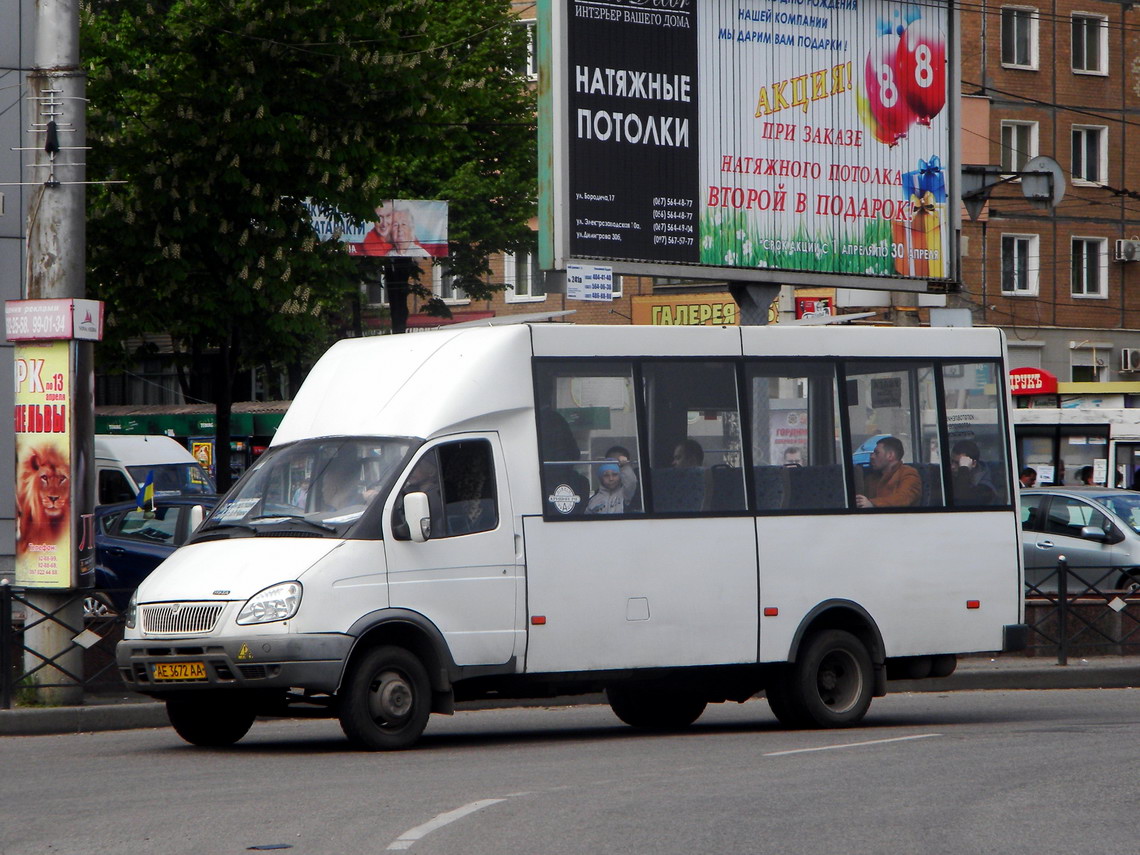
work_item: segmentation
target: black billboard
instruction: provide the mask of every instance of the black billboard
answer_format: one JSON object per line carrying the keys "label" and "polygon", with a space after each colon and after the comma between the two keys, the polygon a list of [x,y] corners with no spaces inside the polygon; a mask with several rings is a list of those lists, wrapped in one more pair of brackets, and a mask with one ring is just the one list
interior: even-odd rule
{"label": "black billboard", "polygon": [[695,263],[701,261],[699,244],[698,57],[696,4],[689,0],[571,0],[568,11],[567,88],[568,92],[569,248],[572,257],[634,259]]}

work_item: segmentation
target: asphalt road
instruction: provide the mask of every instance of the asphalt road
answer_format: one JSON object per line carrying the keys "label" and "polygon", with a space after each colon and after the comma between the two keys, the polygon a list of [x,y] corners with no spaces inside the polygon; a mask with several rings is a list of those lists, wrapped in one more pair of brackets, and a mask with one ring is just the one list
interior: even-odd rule
{"label": "asphalt road", "polygon": [[276,851],[299,855],[372,855],[394,851],[464,855],[595,853],[769,853],[785,855],[916,853],[1122,853],[1136,851],[1133,784],[1140,753],[1135,736],[1140,719],[1140,689],[902,693],[875,701],[863,727],[840,731],[781,731],[763,701],[713,706],[685,735],[645,735],[619,724],[605,706],[472,711],[433,719],[418,749],[393,755],[349,752],[335,721],[263,721],[233,750],[202,750],[186,745],[168,728],[53,736],[9,737],[0,740],[0,854],[87,853],[190,855]]}

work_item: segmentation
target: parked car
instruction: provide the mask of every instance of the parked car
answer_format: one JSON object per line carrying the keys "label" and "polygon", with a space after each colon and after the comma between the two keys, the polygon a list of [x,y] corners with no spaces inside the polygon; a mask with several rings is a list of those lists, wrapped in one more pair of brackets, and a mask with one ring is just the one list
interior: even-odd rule
{"label": "parked car", "polygon": [[95,520],[96,564],[96,588],[117,610],[122,610],[129,600],[131,592],[168,556],[183,543],[219,500],[216,495],[158,497],[154,502],[153,508],[139,509],[134,501],[98,507]]}
{"label": "parked car", "polygon": [[155,495],[208,495],[217,492],[211,476],[180,442],[165,435],[100,435],[95,435],[94,446],[97,474],[97,503],[101,505],[134,500],[148,479],[152,482]]}
{"label": "parked car", "polygon": [[1064,555],[1071,570],[1076,570],[1076,578],[1068,583],[1070,591],[1092,585],[1099,590],[1140,590],[1140,492],[1100,487],[1046,487],[1020,490],[1022,537],[1026,583],[1043,591],[1056,591],[1058,557]]}

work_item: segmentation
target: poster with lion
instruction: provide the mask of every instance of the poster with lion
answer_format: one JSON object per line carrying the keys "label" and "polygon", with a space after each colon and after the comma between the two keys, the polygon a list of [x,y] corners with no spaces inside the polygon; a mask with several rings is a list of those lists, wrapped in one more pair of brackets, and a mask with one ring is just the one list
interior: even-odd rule
{"label": "poster with lion", "polygon": [[29,587],[67,588],[72,585],[72,514],[73,488],[71,450],[71,421],[69,409],[70,359],[69,342],[21,343],[16,348],[15,431],[16,467],[15,501],[16,509],[16,583]]}

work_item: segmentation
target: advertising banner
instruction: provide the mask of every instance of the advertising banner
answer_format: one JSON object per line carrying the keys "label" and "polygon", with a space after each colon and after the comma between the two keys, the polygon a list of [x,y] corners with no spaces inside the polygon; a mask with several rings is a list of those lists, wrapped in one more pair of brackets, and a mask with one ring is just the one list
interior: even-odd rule
{"label": "advertising banner", "polygon": [[556,143],[555,182],[565,169],[564,204],[554,203],[555,257],[698,265],[723,269],[791,271],[875,278],[940,280],[953,278],[950,170],[953,162],[949,62],[952,20],[947,6],[872,0],[563,0],[553,3],[554,14],[565,14],[565,50],[555,41],[554,73],[565,94],[560,139]]}
{"label": "advertising banner", "polygon": [[717,326],[739,325],[738,305],[730,294],[726,293],[700,294],[635,296],[632,300],[632,320],[637,325],[674,326],[692,326],[696,325]]}
{"label": "advertising banner", "polygon": [[18,343],[15,348],[16,389],[14,421],[16,461],[16,536],[15,583],[20,586],[39,588],[68,588],[73,585],[71,553],[72,549],[71,507],[74,496],[73,489],[71,447],[72,418],[69,403],[72,399],[72,344],[68,341]]}
{"label": "advertising banner", "polygon": [[358,223],[340,216],[329,216],[310,206],[313,228],[322,240],[335,238],[346,244],[350,255],[377,257],[396,257],[413,258],[446,257],[448,253],[448,205],[446,201],[424,200],[384,200],[376,207],[374,222]]}

